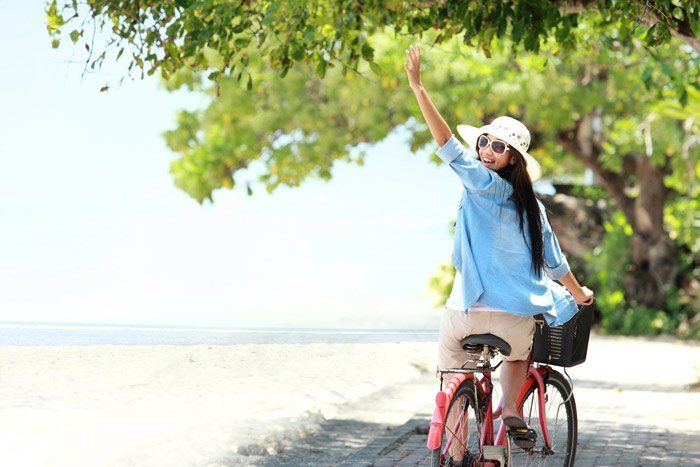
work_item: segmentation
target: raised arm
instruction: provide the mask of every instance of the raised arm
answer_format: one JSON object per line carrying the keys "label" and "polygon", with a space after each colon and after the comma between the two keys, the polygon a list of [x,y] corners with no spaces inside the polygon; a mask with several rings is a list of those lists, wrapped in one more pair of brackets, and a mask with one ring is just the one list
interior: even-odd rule
{"label": "raised arm", "polygon": [[441,147],[449,140],[452,134],[448,125],[435,106],[430,99],[425,89],[422,84],[420,76],[420,68],[421,54],[419,44],[414,45],[410,45],[407,51],[408,60],[404,64],[409,80],[409,84],[415,95],[422,113],[429,127],[431,133],[437,144]]}
{"label": "raised arm", "polygon": [[[457,173],[466,189],[474,191],[486,191],[491,189],[500,182],[505,183],[491,171],[484,167],[472,149],[466,149],[452,133],[448,125],[428,96],[427,92],[423,86],[420,77],[420,49],[418,45],[411,45],[407,51],[408,61],[404,63],[409,80],[409,84],[417,99],[422,113],[428,125],[432,135],[439,147],[436,154]],[[505,193],[509,187],[503,186]]]}

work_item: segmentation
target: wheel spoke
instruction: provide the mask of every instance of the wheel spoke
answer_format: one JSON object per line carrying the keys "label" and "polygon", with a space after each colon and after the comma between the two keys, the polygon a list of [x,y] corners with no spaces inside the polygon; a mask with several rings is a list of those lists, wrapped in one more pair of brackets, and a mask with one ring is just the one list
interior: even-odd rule
{"label": "wheel spoke", "polygon": [[546,417],[545,424],[551,445],[551,451],[546,447],[540,423],[540,406],[537,386],[533,386],[527,394],[521,407],[521,414],[531,428],[537,432],[538,439],[534,448],[528,452],[513,446],[512,454],[514,465],[569,465],[575,454],[576,427],[575,418],[575,404],[568,385],[559,373],[553,372],[546,381],[544,402]]}
{"label": "wheel spoke", "polygon": [[452,454],[458,458],[470,458],[478,453],[480,435],[482,430],[475,411],[473,387],[472,382],[463,382],[455,393],[454,398],[447,410],[443,426],[443,434],[439,451],[434,456],[433,465],[447,466],[453,458]]}

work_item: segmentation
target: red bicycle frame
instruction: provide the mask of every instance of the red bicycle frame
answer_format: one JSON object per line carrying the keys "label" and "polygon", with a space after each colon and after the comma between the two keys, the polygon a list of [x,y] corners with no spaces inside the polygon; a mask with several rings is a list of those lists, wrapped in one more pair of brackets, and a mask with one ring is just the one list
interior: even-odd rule
{"label": "red bicycle frame", "polygon": [[[503,397],[499,402],[498,406],[494,412],[492,404],[492,396],[493,386],[491,380],[491,371],[483,371],[483,376],[475,378],[474,373],[456,373],[445,386],[436,396],[436,405],[431,422],[427,442],[427,446],[430,451],[440,448],[443,431],[445,429],[446,413],[459,386],[462,382],[468,379],[472,380],[475,386],[478,400],[486,400],[487,404],[480,441],[480,448],[489,445],[506,445],[506,427],[502,422],[494,439],[494,419],[500,418],[503,402]],[[529,390],[536,384],[539,404],[539,418],[541,431],[546,448],[553,449],[546,424],[545,393],[545,380],[552,368],[544,365],[535,367],[530,363],[528,367],[528,376],[517,398],[516,406],[520,407]],[[449,439],[446,448],[448,449],[453,439]],[[457,423],[461,423],[462,413]]]}

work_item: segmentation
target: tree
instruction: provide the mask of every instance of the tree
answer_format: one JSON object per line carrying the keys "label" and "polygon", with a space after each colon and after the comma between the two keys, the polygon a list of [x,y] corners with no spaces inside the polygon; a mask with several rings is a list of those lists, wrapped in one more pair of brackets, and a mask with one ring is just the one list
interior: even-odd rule
{"label": "tree", "polygon": [[[603,27],[616,23],[615,38],[622,43],[628,43],[641,31],[651,47],[669,42],[672,37],[682,39],[700,53],[700,7],[695,0],[627,1],[600,0],[586,1],[514,0],[507,2],[450,1],[446,0],[409,2],[400,0],[369,2],[365,0],[271,0],[259,2],[222,0],[147,0],[138,2],[103,0],[87,0],[84,4],[73,0],[47,0],[47,27],[54,47],[58,47],[66,29],[73,44],[82,41],[89,54],[85,67],[98,68],[110,53],[118,60],[127,51],[128,70],[137,69],[150,75],[159,70],[166,79],[182,68],[189,67],[197,71],[211,71],[209,78],[216,81],[223,75],[245,78],[251,87],[254,76],[247,70],[251,53],[258,54],[283,76],[296,64],[308,63],[321,78],[328,68],[339,64],[344,70],[357,70],[361,60],[373,64],[374,49],[368,38],[388,26],[401,35],[423,35],[426,31],[437,30],[434,40],[438,44],[458,34],[466,44],[474,45],[488,53],[493,38],[509,38],[514,46],[537,52],[543,39],[553,37],[560,46],[570,50],[579,45],[576,33],[582,12],[598,12]],[[95,45],[95,30],[111,29],[112,34],[107,43]],[[212,49],[221,59],[213,65],[207,55]]]}
{"label": "tree", "polygon": [[[631,228],[629,265],[624,289],[630,304],[660,307],[668,298],[669,290],[683,284],[693,269],[679,267],[679,248],[695,259],[700,251],[697,235],[700,115],[697,40],[698,12],[694,2],[585,2],[598,12],[578,13],[584,2],[492,2],[479,9],[471,3],[423,2],[410,9],[402,2],[387,2],[382,10],[377,4],[324,2],[181,2],[143,2],[137,3],[87,2],[95,22],[111,20],[117,38],[135,47],[129,66],[161,72],[171,89],[186,85],[212,96],[212,105],[200,111],[178,113],[177,127],[165,134],[169,147],[182,156],[170,167],[177,185],[202,203],[216,189],[243,185],[250,192],[258,182],[271,191],[281,184],[296,186],[310,175],[328,179],[335,160],[363,162],[363,145],[379,142],[398,125],[410,124],[412,151],[434,144],[424,126],[410,123],[420,113],[404,80],[403,52],[415,33],[434,45],[426,58],[424,81],[448,122],[483,121],[505,112],[526,121],[533,134],[533,154],[540,159],[546,174],[580,173],[588,166]],[[48,8],[50,31],[55,34],[65,24],[54,1]],[[205,70],[216,85],[209,85],[201,72]],[[107,47],[91,64],[103,61]],[[250,167],[263,173],[251,177]],[[462,45],[473,41],[479,48]],[[71,35],[77,41],[83,32]]]}
{"label": "tree", "polygon": [[[672,96],[659,97],[645,89],[645,80],[651,79],[659,88],[667,85],[664,72],[656,68],[647,76],[648,52],[641,46],[631,55],[627,50],[590,42],[590,47],[559,57],[552,54],[554,44],[546,45],[540,54],[523,54],[515,59],[496,43],[490,60],[473,50],[465,52],[458,42],[450,42],[446,49],[429,51],[423,80],[448,121],[487,120],[505,110],[527,122],[533,133],[533,151],[549,174],[580,173],[588,166],[632,227],[631,251],[626,294],[631,303],[659,308],[666,299],[668,286],[679,281],[677,243],[670,235],[685,236],[687,246],[698,242],[690,237],[698,210],[682,208],[678,201],[698,202],[698,149],[700,93],[689,87],[689,103],[684,109]],[[375,36],[378,64],[389,72],[374,85],[362,76],[330,72],[324,80],[308,77],[310,72],[299,66],[284,79],[264,74],[265,66],[260,64],[260,89],[245,91],[232,80],[222,80],[223,94],[201,113],[181,113],[179,126],[166,134],[170,147],[184,156],[172,166],[178,184],[200,200],[217,187],[234,185],[225,175],[259,159],[268,170],[258,179],[271,191],[280,184],[298,185],[308,174],[328,178],[334,160],[362,161],[362,153],[352,155],[351,147],[361,142],[380,142],[393,128],[419,113],[396,58],[407,45],[388,36]],[[657,58],[675,71],[689,75],[697,72],[697,55],[682,51],[673,43],[656,49]],[[423,126],[413,126],[412,150],[434,144]],[[665,217],[678,220],[677,229],[669,229]],[[242,144],[247,152],[236,150]]]}

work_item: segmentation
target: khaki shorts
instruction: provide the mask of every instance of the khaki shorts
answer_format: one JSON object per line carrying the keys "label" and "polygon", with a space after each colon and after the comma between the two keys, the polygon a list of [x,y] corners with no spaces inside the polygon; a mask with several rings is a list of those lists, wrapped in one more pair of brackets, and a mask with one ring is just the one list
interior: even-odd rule
{"label": "khaki shorts", "polygon": [[446,308],[441,319],[439,340],[438,363],[439,368],[460,368],[467,358],[467,354],[460,345],[460,341],[468,335],[490,333],[506,341],[511,347],[511,355],[507,357],[500,355],[506,361],[526,360],[530,351],[535,328],[535,321],[533,316],[518,316],[511,313],[480,311],[466,313],[462,311]]}

